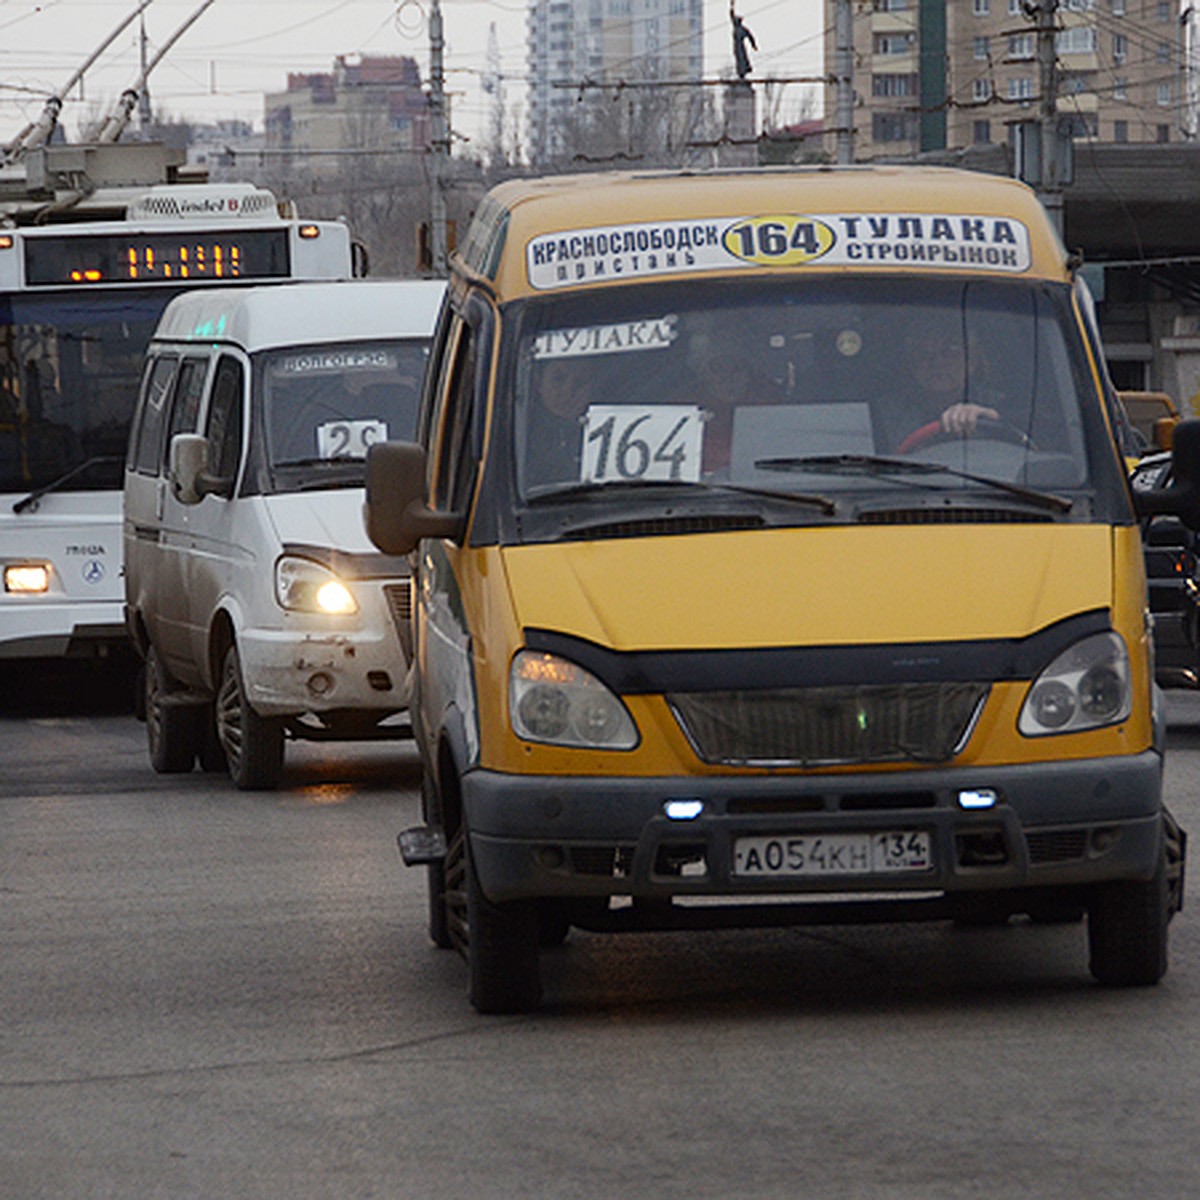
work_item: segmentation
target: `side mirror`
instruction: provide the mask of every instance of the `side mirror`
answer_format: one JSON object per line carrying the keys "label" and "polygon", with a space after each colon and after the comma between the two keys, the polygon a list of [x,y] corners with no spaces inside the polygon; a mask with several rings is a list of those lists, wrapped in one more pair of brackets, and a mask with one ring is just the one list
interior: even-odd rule
{"label": "side mirror", "polygon": [[191,505],[198,503],[204,497],[199,485],[207,464],[208,440],[197,434],[177,434],[171,440],[169,458],[169,478],[176,498],[183,504]]}
{"label": "side mirror", "polygon": [[230,480],[216,478],[207,474],[208,440],[201,434],[177,434],[171,439],[169,457],[169,478],[176,498],[185,505],[194,505],[210,494],[229,494]]}
{"label": "side mirror", "polygon": [[1173,481],[1169,487],[1134,493],[1138,515],[1145,517],[1165,514],[1178,516],[1187,527],[1200,532],[1200,419],[1187,419],[1179,422],[1174,428],[1172,447]]}
{"label": "side mirror", "polygon": [[426,456],[423,447],[415,443],[387,442],[373,445],[368,451],[364,518],[368,536],[379,549],[388,554],[408,554],[423,537],[460,537],[464,521],[460,514],[435,512],[428,505],[426,495]]}

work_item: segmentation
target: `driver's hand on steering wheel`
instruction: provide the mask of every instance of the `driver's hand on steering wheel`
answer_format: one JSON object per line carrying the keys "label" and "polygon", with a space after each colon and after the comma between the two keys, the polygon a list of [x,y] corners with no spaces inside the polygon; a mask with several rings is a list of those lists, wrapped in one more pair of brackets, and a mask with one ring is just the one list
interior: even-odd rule
{"label": "driver's hand on steering wheel", "polygon": [[970,402],[961,402],[951,406],[942,413],[940,420],[942,428],[947,434],[962,437],[969,436],[974,433],[978,421],[982,418],[1000,420],[998,410]]}

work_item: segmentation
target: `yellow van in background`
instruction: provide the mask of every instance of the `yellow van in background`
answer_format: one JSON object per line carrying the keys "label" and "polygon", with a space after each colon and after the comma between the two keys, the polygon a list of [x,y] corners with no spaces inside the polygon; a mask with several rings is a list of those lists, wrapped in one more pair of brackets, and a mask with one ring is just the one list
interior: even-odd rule
{"label": "yellow van in background", "polygon": [[[414,554],[414,727],[426,768],[424,825],[399,837],[405,862],[429,867],[432,940],[465,951],[473,1005],[485,1013],[528,1009],[540,1002],[539,948],[562,941],[571,927],[612,931],[859,921],[1087,919],[1090,971],[1105,985],[1153,985],[1167,969],[1167,924],[1182,902],[1184,835],[1162,807],[1163,724],[1153,683],[1142,550],[1091,305],[1033,193],[1015,181],[937,168],[823,168],[758,172],[610,174],[506,182],[484,199],[453,271],[426,379],[417,443],[372,446],[368,459],[367,528],[380,550]],[[1187,421],[1175,431],[1176,485],[1137,502],[1200,524],[1200,429]]]}

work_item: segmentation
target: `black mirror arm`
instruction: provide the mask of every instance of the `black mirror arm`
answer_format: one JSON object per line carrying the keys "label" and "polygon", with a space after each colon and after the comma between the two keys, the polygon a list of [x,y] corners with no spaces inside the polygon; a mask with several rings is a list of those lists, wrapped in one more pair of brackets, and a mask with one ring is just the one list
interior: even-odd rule
{"label": "black mirror arm", "polygon": [[404,522],[405,531],[413,536],[414,543],[424,538],[445,538],[457,541],[461,539],[464,522],[464,514],[433,511],[422,505],[413,504],[405,511]]}

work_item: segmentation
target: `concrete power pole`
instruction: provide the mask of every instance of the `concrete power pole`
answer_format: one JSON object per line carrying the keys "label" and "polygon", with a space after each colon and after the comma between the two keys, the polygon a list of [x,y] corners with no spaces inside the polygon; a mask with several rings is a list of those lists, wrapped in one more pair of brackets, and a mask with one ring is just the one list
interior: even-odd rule
{"label": "concrete power pole", "polygon": [[437,277],[444,277],[447,273],[448,248],[447,243],[447,219],[443,182],[450,151],[450,139],[446,107],[443,53],[444,49],[443,23],[439,0],[432,0],[430,19],[431,54],[430,81],[431,148],[430,169],[431,206],[430,211],[430,244],[432,272]]}
{"label": "concrete power pole", "polygon": [[1060,0],[1038,0],[1036,7],[1037,29],[1037,47],[1040,81],[1040,102],[1039,111],[1041,171],[1038,189],[1042,203],[1060,236],[1064,233],[1063,205],[1064,159],[1057,106],[1058,88],[1058,74],[1056,52],[1056,17]]}
{"label": "concrete power pole", "polygon": [[836,161],[840,164],[854,163],[854,93],[853,14],[850,0],[836,0],[835,27],[836,125]]}
{"label": "concrete power pole", "polygon": [[[152,110],[148,84],[141,89],[138,101],[139,123],[142,139],[148,138],[152,121]],[[143,76],[148,75],[148,44],[145,26],[144,13],[140,19],[140,65]]]}

